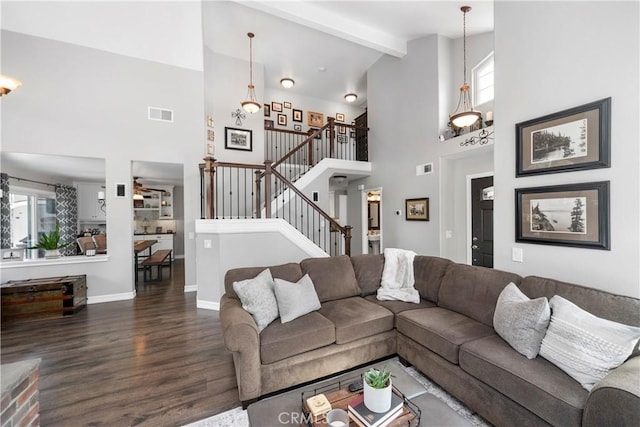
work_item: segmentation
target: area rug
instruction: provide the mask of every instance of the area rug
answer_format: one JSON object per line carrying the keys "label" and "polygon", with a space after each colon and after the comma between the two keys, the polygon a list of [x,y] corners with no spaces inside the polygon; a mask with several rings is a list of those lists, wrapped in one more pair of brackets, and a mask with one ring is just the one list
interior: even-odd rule
{"label": "area rug", "polygon": [[[491,427],[486,421],[469,409],[461,402],[450,395],[440,387],[424,376],[412,367],[405,367],[397,361],[393,361],[396,363],[425,388],[427,392],[442,401],[454,411],[464,418],[471,424],[477,427]],[[183,427],[249,427],[247,412],[239,407],[193,423]]]}

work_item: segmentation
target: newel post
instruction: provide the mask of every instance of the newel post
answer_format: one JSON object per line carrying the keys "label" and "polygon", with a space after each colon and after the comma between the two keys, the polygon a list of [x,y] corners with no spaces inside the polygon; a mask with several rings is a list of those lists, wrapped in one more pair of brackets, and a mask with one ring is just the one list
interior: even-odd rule
{"label": "newel post", "polygon": [[206,197],[206,219],[214,219],[214,180],[216,158],[209,156],[204,158],[205,163],[205,167],[204,171],[208,178],[207,180]]}
{"label": "newel post", "polygon": [[259,170],[254,171],[255,177],[255,198],[256,214],[256,218],[261,218],[261,207],[260,203],[261,197],[261,171]]}
{"label": "newel post", "polygon": [[329,143],[330,158],[334,158],[334,154],[335,130],[335,118],[329,116],[328,120],[329,128],[330,132]]}
{"label": "newel post", "polygon": [[345,255],[346,255],[350,256],[351,250],[351,242],[352,234],[351,236],[352,226],[348,225],[345,225]]}
{"label": "newel post", "polygon": [[265,168],[265,218],[271,218],[271,211],[272,191],[271,187],[272,177],[272,164],[271,160],[264,160]]}

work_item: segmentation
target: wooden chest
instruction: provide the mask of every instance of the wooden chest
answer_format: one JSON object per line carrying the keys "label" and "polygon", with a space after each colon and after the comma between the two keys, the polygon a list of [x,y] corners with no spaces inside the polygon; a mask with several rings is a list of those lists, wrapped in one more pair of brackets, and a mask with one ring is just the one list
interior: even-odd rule
{"label": "wooden chest", "polygon": [[0,285],[1,291],[1,317],[2,321],[34,319],[72,315],[83,309],[86,305],[86,275],[78,275],[13,281],[9,281]]}

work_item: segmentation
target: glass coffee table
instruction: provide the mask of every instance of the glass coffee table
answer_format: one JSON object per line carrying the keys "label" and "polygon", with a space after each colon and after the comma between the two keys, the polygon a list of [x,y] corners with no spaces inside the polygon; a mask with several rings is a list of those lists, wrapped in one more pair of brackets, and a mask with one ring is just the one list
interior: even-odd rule
{"label": "glass coffee table", "polygon": [[[250,425],[257,427],[273,427],[281,425],[296,426],[311,426],[313,421],[303,410],[303,403],[307,398],[319,393],[323,393],[329,398],[330,393],[337,393],[333,397],[341,402],[332,407],[340,407],[344,404],[345,408],[351,400],[344,392],[348,393],[348,385],[360,378],[363,373],[372,367],[381,368],[385,366],[391,370],[393,377],[393,384],[396,389],[406,400],[405,404],[406,410],[401,418],[405,421],[396,425],[409,426],[419,425],[424,426],[472,426],[470,422],[461,416],[440,400],[427,392],[421,384],[404,370],[397,358],[393,358],[388,360],[351,371],[347,373],[304,386],[270,397],[261,400],[250,405],[247,410]],[[347,397],[340,399],[341,394]],[[352,421],[351,426],[357,426]]]}

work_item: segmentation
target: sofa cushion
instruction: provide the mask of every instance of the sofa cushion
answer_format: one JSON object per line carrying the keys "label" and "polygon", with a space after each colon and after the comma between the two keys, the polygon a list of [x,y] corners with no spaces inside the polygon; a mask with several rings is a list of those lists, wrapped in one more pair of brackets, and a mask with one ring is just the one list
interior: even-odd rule
{"label": "sofa cushion", "polygon": [[313,283],[308,275],[304,275],[298,282],[294,283],[278,278],[274,279],[274,287],[281,323],[286,323],[311,312],[317,310],[321,307]]}
{"label": "sofa cushion", "polygon": [[288,263],[282,265],[262,267],[244,267],[231,269],[226,272],[224,280],[225,292],[228,296],[237,299],[238,297],[233,288],[233,282],[249,279],[255,277],[264,270],[268,268],[270,271],[273,278],[280,278],[291,282],[295,282],[303,276],[300,267],[298,263]]}
{"label": "sofa cushion", "polygon": [[309,274],[315,286],[320,302],[336,300],[360,295],[361,291],[358,285],[352,265],[349,257],[347,255],[322,258],[309,258],[301,261],[300,266],[303,274]]}
{"label": "sofa cushion", "polygon": [[331,301],[323,303],[319,312],[334,323],[335,327],[336,343],[341,344],[388,331],[393,329],[394,325],[394,317],[393,313],[381,306],[366,300],[360,297],[353,297],[344,299]]}
{"label": "sofa cushion", "polygon": [[266,364],[271,363],[334,343],[335,341],[335,328],[333,323],[321,315],[317,312],[313,312],[286,323],[274,322],[265,328],[260,335],[260,349],[261,363]]}
{"label": "sofa cushion", "polygon": [[414,303],[406,302],[398,300],[388,300],[382,301],[377,299],[376,295],[370,295],[365,297],[366,300],[377,304],[384,307],[390,311],[395,314],[408,310],[427,308],[433,307],[437,306],[433,302],[423,299],[422,298],[418,304]]}
{"label": "sofa cushion", "polygon": [[589,313],[566,299],[556,295],[551,299],[550,304],[552,311],[551,322],[547,333],[542,342],[540,355],[561,369],[577,381],[587,390],[591,390],[595,384],[604,378],[610,371],[623,363],[631,354],[640,339],[640,328],[626,325],[597,317]]}
{"label": "sofa cushion", "polygon": [[493,329],[475,320],[455,312],[439,307],[403,311],[396,316],[396,327],[399,332],[410,338],[454,364],[458,364],[458,355],[460,346],[466,342],[495,334]]}
{"label": "sofa cushion", "polygon": [[377,255],[357,255],[350,257],[358,285],[361,289],[361,296],[365,296],[375,294],[380,285],[384,264],[384,255],[381,254]]}
{"label": "sofa cushion", "polygon": [[493,321],[496,332],[514,349],[528,358],[533,359],[539,354],[540,346],[548,327],[551,313],[549,304],[546,297],[541,297],[531,300],[519,290],[515,284],[509,283],[501,293],[497,302]]}
{"label": "sofa cushion", "polygon": [[233,282],[233,287],[234,291],[239,297],[242,303],[242,308],[251,314],[257,326],[259,332],[276,319],[279,314],[278,307],[274,291],[274,282],[269,269],[265,269],[254,278]]}
{"label": "sofa cushion", "polygon": [[448,267],[439,290],[438,299],[438,305],[458,312],[489,326],[493,326],[493,317],[496,303],[499,295],[506,285],[512,282],[517,285],[521,282],[521,277],[515,274],[489,268],[458,264],[452,264]]}
{"label": "sofa cushion", "polygon": [[581,425],[582,412],[588,393],[576,382],[552,364],[542,358],[528,359],[518,353],[499,337],[494,335],[465,343],[461,347],[459,364],[462,369],[523,406],[553,425]]}
{"label": "sofa cushion", "polygon": [[415,287],[423,298],[437,303],[439,290],[444,276],[447,270],[448,266],[453,264],[453,262],[444,258],[417,255],[414,259],[414,269]]}

